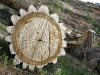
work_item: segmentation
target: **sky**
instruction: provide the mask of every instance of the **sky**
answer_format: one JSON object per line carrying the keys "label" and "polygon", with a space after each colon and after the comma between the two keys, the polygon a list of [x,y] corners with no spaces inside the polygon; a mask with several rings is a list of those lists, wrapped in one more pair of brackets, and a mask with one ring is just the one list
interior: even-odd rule
{"label": "sky", "polygon": [[80,1],[88,2],[99,3],[100,3],[100,0],[82,0]]}

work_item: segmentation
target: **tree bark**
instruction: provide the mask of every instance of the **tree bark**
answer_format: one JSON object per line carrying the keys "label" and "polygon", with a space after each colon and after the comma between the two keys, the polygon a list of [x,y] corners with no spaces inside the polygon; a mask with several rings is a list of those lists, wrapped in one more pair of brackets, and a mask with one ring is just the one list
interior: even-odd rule
{"label": "tree bark", "polygon": [[86,31],[82,33],[84,34],[82,35],[83,37],[83,43],[78,45],[73,53],[75,56],[81,58],[79,59],[83,59],[87,57],[86,56],[87,51],[94,49],[94,44],[93,46],[95,38],[94,37],[95,35],[96,34],[90,31]]}
{"label": "tree bark", "polygon": [[22,8],[26,10],[27,10],[30,5],[32,4],[30,0],[0,0],[0,4],[1,3],[8,6],[9,7],[14,9],[18,11],[18,10]]}

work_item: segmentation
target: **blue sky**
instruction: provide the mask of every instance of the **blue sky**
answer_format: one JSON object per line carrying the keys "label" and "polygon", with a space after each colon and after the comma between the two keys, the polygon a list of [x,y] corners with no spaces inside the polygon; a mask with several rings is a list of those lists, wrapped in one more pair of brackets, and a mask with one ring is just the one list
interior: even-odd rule
{"label": "blue sky", "polygon": [[88,2],[99,3],[100,3],[100,0],[82,0],[80,1]]}

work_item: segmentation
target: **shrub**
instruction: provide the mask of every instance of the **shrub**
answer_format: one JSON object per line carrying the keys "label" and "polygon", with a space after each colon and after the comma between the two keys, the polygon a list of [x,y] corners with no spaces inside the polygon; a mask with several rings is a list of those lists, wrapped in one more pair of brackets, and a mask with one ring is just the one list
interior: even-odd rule
{"label": "shrub", "polygon": [[54,7],[52,6],[48,6],[50,14],[54,13],[55,11]]}
{"label": "shrub", "polygon": [[52,1],[48,0],[48,4],[52,4]]}
{"label": "shrub", "polygon": [[96,27],[98,27],[100,30],[100,23],[94,23],[93,25]]}
{"label": "shrub", "polygon": [[5,9],[3,10],[9,11],[9,8],[7,7],[2,9]]}
{"label": "shrub", "polygon": [[94,23],[93,26],[94,24],[94,30],[98,33],[96,34],[100,35],[100,23]]}
{"label": "shrub", "polygon": [[94,19],[89,15],[85,16],[83,15],[78,16],[80,17],[91,23],[95,22],[94,21]]}
{"label": "shrub", "polygon": [[57,8],[63,9],[63,5],[59,3],[56,3],[55,6]]}
{"label": "shrub", "polygon": [[61,0],[64,2],[68,2],[68,3],[73,1],[71,0]]}
{"label": "shrub", "polygon": [[65,12],[73,13],[69,8],[67,8],[66,7]]}
{"label": "shrub", "polygon": [[0,29],[5,30],[6,28],[6,26],[1,23],[0,24]]}
{"label": "shrub", "polygon": [[94,13],[94,10],[93,9],[89,9],[87,10]]}
{"label": "shrub", "polygon": [[91,16],[87,15],[86,18],[90,23],[93,23],[94,20]]}
{"label": "shrub", "polygon": [[76,3],[75,8],[79,9],[90,12],[94,13],[94,10],[82,4],[77,4]]}

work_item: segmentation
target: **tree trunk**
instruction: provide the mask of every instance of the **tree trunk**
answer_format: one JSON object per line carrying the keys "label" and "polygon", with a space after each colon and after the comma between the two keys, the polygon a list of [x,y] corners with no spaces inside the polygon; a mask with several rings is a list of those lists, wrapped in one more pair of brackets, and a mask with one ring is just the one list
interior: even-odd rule
{"label": "tree trunk", "polygon": [[86,58],[86,55],[87,51],[92,50],[94,47],[93,43],[94,44],[95,37],[95,33],[89,30],[90,31],[87,31],[83,32],[83,36],[82,34],[83,38],[83,43],[78,45],[75,50],[73,54],[77,57],[82,58],[80,59]]}
{"label": "tree trunk", "polygon": [[1,3],[8,6],[9,7],[14,9],[18,11],[18,10],[22,8],[26,10],[27,10],[30,5],[32,4],[30,0],[0,0],[0,4]]}

